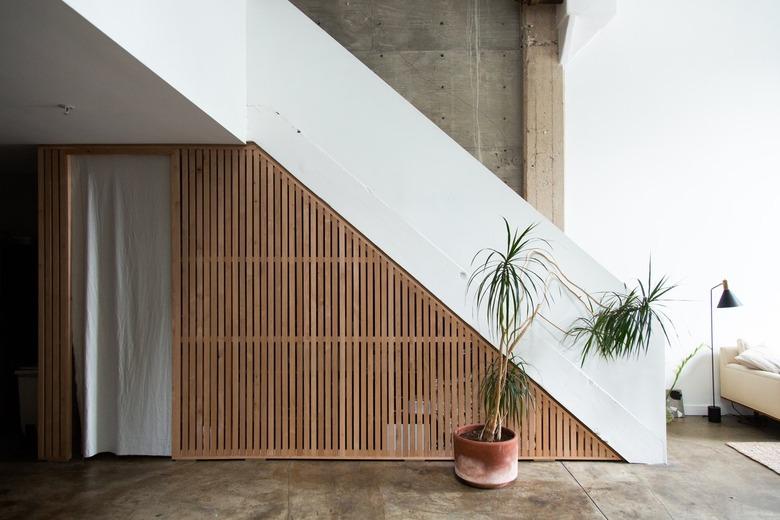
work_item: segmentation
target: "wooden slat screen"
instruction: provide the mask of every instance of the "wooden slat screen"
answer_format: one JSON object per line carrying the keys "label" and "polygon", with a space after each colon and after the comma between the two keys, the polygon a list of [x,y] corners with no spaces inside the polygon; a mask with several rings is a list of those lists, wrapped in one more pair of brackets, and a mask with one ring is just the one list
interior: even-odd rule
{"label": "wooden slat screen", "polygon": [[[255,146],[238,147],[183,147],[174,154],[180,169],[172,174],[174,327],[173,456],[179,458],[303,457],[308,458],[452,458],[451,433],[455,426],[482,421],[477,398],[478,380],[498,354],[489,344],[310,191]],[[535,406],[520,430],[521,458],[619,460],[619,456],[537,386]]]}
{"label": "wooden slat screen", "polygon": [[70,460],[72,449],[72,377],[70,299],[71,294],[70,259],[70,186],[67,156],[63,150],[43,148],[38,151],[38,352],[39,361],[38,382],[38,457],[47,460]]}
{"label": "wooden slat screen", "polygon": [[[173,269],[173,455],[177,458],[238,458],[261,457],[450,459],[453,427],[481,420],[476,384],[498,353],[483,339],[344,220],[254,145],[238,147],[139,147],[135,146],[41,147],[38,154],[39,262],[39,459],[69,460],[72,449],[72,359],[70,309],[70,185],[68,163],[69,154],[171,153]],[[520,457],[531,459],[588,459],[619,460],[619,456],[541,389],[535,386],[536,404],[520,431]]]}

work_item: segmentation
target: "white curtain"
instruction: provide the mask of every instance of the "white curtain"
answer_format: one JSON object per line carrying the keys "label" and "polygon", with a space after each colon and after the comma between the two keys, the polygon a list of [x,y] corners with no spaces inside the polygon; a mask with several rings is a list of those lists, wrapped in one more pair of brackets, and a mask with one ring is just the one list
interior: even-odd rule
{"label": "white curtain", "polygon": [[72,291],[73,295],[72,318],[78,401],[82,423],[83,453],[88,457],[101,452],[111,452],[121,455],[171,455],[171,344],[170,164],[167,156],[72,156]]}

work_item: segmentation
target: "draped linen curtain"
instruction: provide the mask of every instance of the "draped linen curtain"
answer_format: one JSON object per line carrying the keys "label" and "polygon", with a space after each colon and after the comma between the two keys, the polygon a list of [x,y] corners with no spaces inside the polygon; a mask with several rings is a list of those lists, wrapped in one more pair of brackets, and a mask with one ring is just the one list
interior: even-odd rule
{"label": "draped linen curtain", "polygon": [[171,301],[170,166],[168,156],[118,155],[71,156],[72,188],[72,318],[78,404],[82,427],[83,455],[88,457],[104,451],[124,455],[171,455]]}

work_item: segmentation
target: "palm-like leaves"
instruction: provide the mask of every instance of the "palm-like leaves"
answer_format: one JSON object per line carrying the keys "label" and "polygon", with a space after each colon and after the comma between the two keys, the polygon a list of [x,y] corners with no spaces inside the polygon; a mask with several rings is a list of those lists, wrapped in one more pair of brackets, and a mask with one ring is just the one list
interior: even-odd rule
{"label": "palm-like leaves", "polygon": [[568,333],[576,341],[584,339],[583,349],[581,353],[581,365],[589,355],[597,355],[607,360],[637,356],[648,351],[650,340],[655,329],[659,327],[668,343],[669,339],[667,325],[671,323],[668,317],[662,310],[667,295],[674,287],[665,276],[654,283],[652,279],[652,267],[649,267],[647,283],[637,280],[637,287],[625,293],[612,292],[606,293],[600,302],[599,309],[590,315],[576,320]]}
{"label": "palm-like leaves", "polygon": [[476,303],[478,308],[482,308],[486,311],[489,327],[501,336],[510,334],[518,329],[526,318],[532,314],[540,294],[544,293],[545,280],[551,267],[545,260],[549,244],[544,240],[532,235],[535,224],[530,225],[521,232],[511,230],[508,222],[504,219],[506,234],[506,251],[501,251],[491,248],[482,249],[475,256],[472,263],[484,255],[484,260],[474,271],[468,281],[469,289],[476,283]]}
{"label": "palm-like leaves", "polygon": [[522,232],[511,229],[505,218],[506,244],[504,252],[490,248],[479,251],[472,262],[484,257],[469,279],[468,288],[476,287],[475,296],[477,307],[486,311],[489,326],[496,335],[501,356],[490,368],[480,385],[482,400],[487,418],[482,434],[489,440],[500,439],[502,423],[508,418],[520,423],[527,402],[530,398],[529,384],[522,361],[517,361],[517,366],[510,369],[509,362],[514,350],[532,323],[540,308],[540,300],[547,298],[547,284],[551,273],[557,269],[548,253],[549,243],[533,235],[534,225],[527,226]]}

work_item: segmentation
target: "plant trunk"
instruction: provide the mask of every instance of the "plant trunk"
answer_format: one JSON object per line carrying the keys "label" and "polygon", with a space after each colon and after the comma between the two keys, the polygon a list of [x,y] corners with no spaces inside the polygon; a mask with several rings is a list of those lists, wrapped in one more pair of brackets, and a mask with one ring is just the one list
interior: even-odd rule
{"label": "plant trunk", "polygon": [[495,434],[498,427],[498,421],[497,417],[492,413],[491,416],[487,419],[483,429],[482,436],[482,440],[489,442],[493,442],[497,440],[496,434]]}
{"label": "plant trunk", "polygon": [[502,420],[501,413],[501,402],[503,398],[504,387],[507,373],[509,360],[506,354],[502,354],[503,358],[500,363],[499,380],[495,390],[495,401],[496,405],[494,410],[488,411],[485,423],[481,437],[488,442],[501,441]]}

